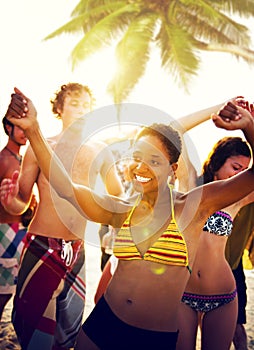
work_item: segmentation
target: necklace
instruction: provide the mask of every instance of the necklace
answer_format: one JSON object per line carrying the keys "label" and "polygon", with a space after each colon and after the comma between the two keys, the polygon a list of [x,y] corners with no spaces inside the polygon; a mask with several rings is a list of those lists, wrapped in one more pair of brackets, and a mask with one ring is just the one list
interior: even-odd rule
{"label": "necklace", "polygon": [[15,158],[19,163],[20,165],[22,161],[22,156],[18,154],[16,154],[7,147],[4,148],[8,151],[9,151],[9,153],[15,157]]}

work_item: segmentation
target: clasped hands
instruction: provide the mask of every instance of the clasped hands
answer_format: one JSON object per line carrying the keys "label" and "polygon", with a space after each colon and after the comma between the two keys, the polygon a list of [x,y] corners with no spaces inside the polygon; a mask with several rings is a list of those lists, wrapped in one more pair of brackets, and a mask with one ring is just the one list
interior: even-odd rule
{"label": "clasped hands", "polygon": [[[253,104],[251,104],[241,96],[238,96],[225,104],[217,113],[212,115],[212,119],[215,125],[219,128],[223,128],[229,130],[243,129],[247,126],[246,122],[250,120],[250,116],[254,117],[254,111]],[[7,119],[12,123],[22,128],[25,132],[34,125],[38,124],[37,119],[37,112],[31,100],[24,95],[18,88],[14,88],[14,92],[11,96],[11,101],[8,107],[6,115]]]}

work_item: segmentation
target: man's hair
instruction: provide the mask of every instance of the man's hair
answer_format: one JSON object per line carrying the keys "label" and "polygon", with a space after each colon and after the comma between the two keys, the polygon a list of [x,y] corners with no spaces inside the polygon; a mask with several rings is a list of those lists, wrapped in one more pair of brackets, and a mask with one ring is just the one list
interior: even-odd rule
{"label": "man's hair", "polygon": [[62,110],[66,96],[70,95],[71,94],[75,94],[79,97],[82,92],[87,92],[91,99],[91,109],[94,103],[94,98],[92,92],[88,86],[77,83],[69,83],[61,86],[59,90],[55,92],[55,97],[50,100],[50,101],[52,105],[52,110],[58,119],[61,119],[61,115],[60,117],[58,110]]}

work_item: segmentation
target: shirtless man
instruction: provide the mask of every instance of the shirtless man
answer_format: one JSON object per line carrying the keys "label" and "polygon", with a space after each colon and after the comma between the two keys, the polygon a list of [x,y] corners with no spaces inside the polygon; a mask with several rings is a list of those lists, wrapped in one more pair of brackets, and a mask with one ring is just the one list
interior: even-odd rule
{"label": "shirtless man", "polygon": [[[5,306],[15,292],[16,288],[18,270],[20,255],[24,244],[23,240],[26,233],[26,229],[22,223],[26,224],[23,220],[26,214],[20,215],[14,215],[7,212],[0,203],[0,321],[2,316]],[[19,170],[21,165],[22,157],[20,154],[20,148],[26,145],[27,139],[22,129],[17,126],[15,126],[4,117],[2,121],[4,130],[8,138],[7,145],[0,151],[0,161],[1,165],[0,172],[0,182],[4,178],[10,178],[15,170]],[[32,208],[29,212],[31,213]]]}
{"label": "shirtless man", "polygon": [[[68,349],[73,347],[82,321],[85,301],[85,269],[84,236],[87,220],[79,214],[77,210],[66,201],[57,196],[41,172],[31,147],[29,147],[25,155],[22,170],[17,183],[18,174],[14,172],[13,179],[14,188],[12,195],[5,199],[2,203],[9,212],[19,214],[25,210],[34,182],[38,186],[40,201],[36,214],[29,227],[19,275],[16,295],[14,300],[13,323],[22,349],[38,349],[38,343],[41,349]],[[63,127],[61,133],[49,139],[51,146],[63,162],[66,168],[71,174],[73,180],[83,184],[88,184],[93,187],[95,183],[97,174],[101,175],[109,193],[115,195],[121,195],[122,188],[114,166],[112,155],[103,144],[99,142],[95,143],[89,142],[82,144],[85,114],[91,111],[93,99],[91,91],[88,87],[75,83],[70,83],[61,87],[52,100],[52,112],[62,119]]]}

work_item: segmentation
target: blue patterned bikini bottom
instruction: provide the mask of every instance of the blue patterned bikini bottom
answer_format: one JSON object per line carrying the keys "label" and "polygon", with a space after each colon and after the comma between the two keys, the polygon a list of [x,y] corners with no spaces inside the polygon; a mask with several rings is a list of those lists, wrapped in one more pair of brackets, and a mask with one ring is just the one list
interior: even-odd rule
{"label": "blue patterned bikini bottom", "polygon": [[201,312],[208,312],[213,310],[221,306],[229,303],[235,299],[237,295],[237,291],[236,289],[232,292],[227,294],[211,295],[202,295],[185,292],[182,298],[182,302],[193,309],[193,310]]}

